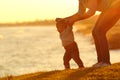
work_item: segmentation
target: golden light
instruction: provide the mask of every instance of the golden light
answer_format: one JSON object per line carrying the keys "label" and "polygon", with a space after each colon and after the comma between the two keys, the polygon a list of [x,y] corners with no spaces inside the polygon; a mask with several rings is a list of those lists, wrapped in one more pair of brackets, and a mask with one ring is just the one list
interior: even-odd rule
{"label": "golden light", "polygon": [[29,21],[33,21],[37,19],[39,20],[43,19],[41,20],[46,19],[53,19],[57,17],[63,17],[68,16],[76,12],[77,11],[78,1],[79,0],[11,0],[13,1],[9,0],[0,0],[0,23],[9,22],[16,22]]}
{"label": "golden light", "polygon": [[98,11],[97,10],[96,15],[98,15],[102,12]]}

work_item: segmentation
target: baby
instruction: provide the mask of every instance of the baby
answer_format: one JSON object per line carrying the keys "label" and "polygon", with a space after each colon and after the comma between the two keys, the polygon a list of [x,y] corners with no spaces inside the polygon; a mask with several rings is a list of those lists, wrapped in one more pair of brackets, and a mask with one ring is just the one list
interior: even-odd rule
{"label": "baby", "polygon": [[60,18],[56,18],[56,26],[58,31],[60,35],[60,38],[62,42],[62,44],[65,50],[65,53],[63,58],[64,62],[65,69],[70,69],[70,66],[69,61],[72,59],[76,62],[79,68],[85,67],[83,65],[83,63],[80,58],[79,56],[79,52],[78,47],[74,39],[74,37],[72,29],[72,24],[68,24],[70,23],[64,19]]}

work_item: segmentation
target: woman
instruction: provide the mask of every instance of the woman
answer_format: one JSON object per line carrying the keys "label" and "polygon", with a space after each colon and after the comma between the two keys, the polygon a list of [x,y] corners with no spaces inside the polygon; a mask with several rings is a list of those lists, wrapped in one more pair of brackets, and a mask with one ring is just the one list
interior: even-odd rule
{"label": "woman", "polygon": [[[120,0],[79,0],[79,9],[77,13],[69,17],[63,19],[70,23],[71,24],[75,23],[77,21],[85,19],[90,17],[94,15],[96,11],[101,11],[101,13],[92,32],[94,39],[97,52],[97,58],[98,62],[94,65],[92,66],[95,67],[107,66],[111,64],[110,61],[110,56],[109,52],[108,45],[107,41],[106,36],[107,31],[119,20],[120,16]],[[88,10],[86,13],[86,9],[88,8]]]}

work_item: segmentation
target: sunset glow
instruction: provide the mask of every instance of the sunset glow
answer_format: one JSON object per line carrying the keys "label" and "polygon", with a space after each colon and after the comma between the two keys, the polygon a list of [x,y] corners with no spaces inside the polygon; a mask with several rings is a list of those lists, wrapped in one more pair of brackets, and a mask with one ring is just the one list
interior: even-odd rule
{"label": "sunset glow", "polygon": [[63,17],[68,16],[76,12],[77,11],[78,1],[79,0],[0,0],[0,23],[10,22],[14,22],[29,21],[33,21],[37,19],[37,20],[52,19],[56,18],[57,17]]}
{"label": "sunset glow", "polygon": [[13,22],[18,22],[29,21],[42,20],[49,19],[53,19],[57,17],[66,17],[73,14],[77,12],[78,6],[78,0],[11,0],[13,1],[9,0],[0,0],[0,23]]}

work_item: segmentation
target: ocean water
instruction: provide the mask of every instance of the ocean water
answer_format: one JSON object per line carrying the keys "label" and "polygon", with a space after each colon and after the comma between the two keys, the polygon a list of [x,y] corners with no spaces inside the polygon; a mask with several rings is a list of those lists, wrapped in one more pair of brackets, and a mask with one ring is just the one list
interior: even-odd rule
{"label": "ocean water", "polygon": [[[64,50],[61,44],[61,42],[59,38],[59,35],[55,27],[51,26],[33,27],[29,26],[27,27],[1,27],[0,30],[0,77],[11,75],[18,75],[36,72],[43,71],[60,70],[64,70],[63,61]],[[75,39],[78,44],[80,53],[80,56],[84,63],[85,67],[89,67],[93,65],[93,64],[97,62],[97,58],[94,44],[92,44],[90,40],[92,39],[90,34],[86,36],[79,33],[75,32],[76,29],[74,29]],[[111,61],[113,63],[120,62],[119,57],[120,59],[120,50],[112,50],[110,51]],[[75,61],[71,60],[71,67],[73,68],[77,68],[77,65],[73,62]]]}

